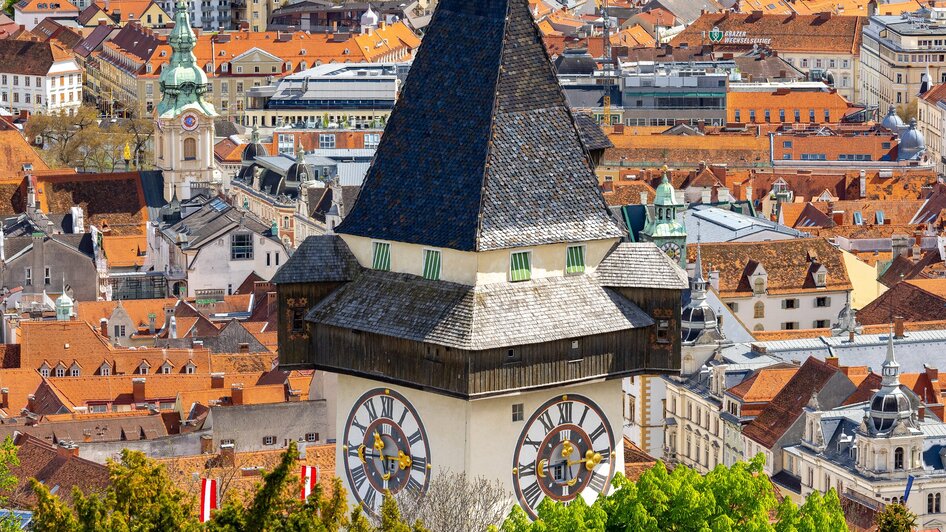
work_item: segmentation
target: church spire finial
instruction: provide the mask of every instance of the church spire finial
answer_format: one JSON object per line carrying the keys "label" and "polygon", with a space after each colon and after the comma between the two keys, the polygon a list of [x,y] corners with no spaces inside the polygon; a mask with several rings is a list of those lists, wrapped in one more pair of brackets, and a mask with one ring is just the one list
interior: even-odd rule
{"label": "church spire finial", "polygon": [[700,222],[698,218],[697,223],[697,249],[693,276],[691,284],[692,293],[691,296],[694,299],[705,299],[706,295],[706,287],[707,283],[703,274],[701,254],[701,243]]}

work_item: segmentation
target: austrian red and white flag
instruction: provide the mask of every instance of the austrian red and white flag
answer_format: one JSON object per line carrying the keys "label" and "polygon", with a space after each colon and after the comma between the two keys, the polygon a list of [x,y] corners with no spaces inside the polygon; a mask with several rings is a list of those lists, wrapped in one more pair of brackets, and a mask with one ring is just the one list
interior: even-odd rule
{"label": "austrian red and white flag", "polygon": [[314,466],[301,466],[301,473],[302,484],[301,491],[301,501],[306,501],[311,494],[318,481],[318,468]]}
{"label": "austrian red and white flag", "polygon": [[209,522],[211,516],[211,511],[217,508],[217,480],[204,478],[201,481],[201,493],[199,518],[201,523]]}

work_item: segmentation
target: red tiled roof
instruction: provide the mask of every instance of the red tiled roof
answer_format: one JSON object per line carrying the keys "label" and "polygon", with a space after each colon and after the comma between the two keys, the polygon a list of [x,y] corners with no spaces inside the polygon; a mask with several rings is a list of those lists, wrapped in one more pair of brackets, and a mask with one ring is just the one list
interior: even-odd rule
{"label": "red tiled roof", "polygon": [[57,494],[66,504],[71,504],[73,486],[77,487],[86,494],[101,492],[109,485],[109,473],[107,467],[76,456],[70,456],[50,444],[35,437],[23,434],[17,437],[16,441],[20,465],[11,469],[11,473],[20,480],[11,498],[14,507],[28,507],[36,503],[36,497],[30,485],[30,479],[35,478]]}
{"label": "red tiled roof", "polygon": [[839,370],[813,357],[809,357],[790,380],[770,402],[766,408],[744,428],[743,434],[769,449],[773,448],[781,437],[795,422],[802,413],[802,409],[810,400],[813,393],[818,393]]}

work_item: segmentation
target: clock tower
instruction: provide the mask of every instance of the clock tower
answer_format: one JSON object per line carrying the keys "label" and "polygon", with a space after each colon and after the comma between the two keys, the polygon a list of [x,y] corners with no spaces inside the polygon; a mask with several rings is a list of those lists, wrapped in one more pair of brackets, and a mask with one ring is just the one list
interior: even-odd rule
{"label": "clock tower", "polygon": [[628,243],[603,200],[575,119],[570,112],[526,0],[441,0],[385,131],[358,198],[333,234],[309,237],[276,275],[280,367],[317,369],[335,393],[324,397],[335,409],[336,471],[353,502],[377,516],[384,491],[425,494],[431,479],[446,470],[501,481],[514,502],[533,515],[543,499],[591,501],[609,490],[612,476],[623,469],[624,377],[642,373],[666,373],[679,371],[681,293],[687,286],[684,273],[652,243]]}
{"label": "clock tower", "polygon": [[646,220],[644,228],[640,231],[641,239],[655,244],[682,268],[686,268],[686,226],[677,218],[679,210],[684,206],[676,198],[675,190],[665,174],[660,185],[657,187],[653,205],[648,206],[646,210]]}
{"label": "clock tower", "polygon": [[214,119],[218,116],[213,106],[204,99],[208,84],[207,76],[197,63],[193,51],[197,39],[191,28],[186,0],[177,0],[175,7],[175,25],[168,38],[172,53],[169,62],[162,66],[159,81],[159,88],[162,98],[155,111],[155,150],[156,166],[162,171],[164,178],[164,196],[168,202],[175,196],[180,199],[188,199],[191,195],[191,188],[194,183],[209,183],[213,177],[213,159]]}

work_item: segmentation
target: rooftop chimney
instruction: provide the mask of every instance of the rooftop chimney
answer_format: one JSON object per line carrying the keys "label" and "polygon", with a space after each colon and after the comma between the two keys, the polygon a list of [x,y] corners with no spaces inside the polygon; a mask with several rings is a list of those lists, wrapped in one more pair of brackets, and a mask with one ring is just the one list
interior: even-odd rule
{"label": "rooftop chimney", "polygon": [[145,390],[146,378],[142,377],[132,378],[133,394],[133,399],[134,403],[143,403],[145,400]]}
{"label": "rooftop chimney", "polygon": [[835,356],[825,357],[825,361],[828,366],[835,368],[839,368],[839,358]]}
{"label": "rooftop chimney", "polygon": [[904,338],[904,317],[900,316],[894,316],[894,338],[899,339]]}
{"label": "rooftop chimney", "polygon": [[71,441],[60,441],[57,447],[57,451],[60,456],[67,457],[79,457],[79,450],[78,445]]}
{"label": "rooftop chimney", "polygon": [[233,467],[235,464],[235,453],[234,444],[230,443],[220,444],[220,456],[223,467]]}
{"label": "rooftop chimney", "polygon": [[231,387],[231,403],[235,406],[239,406],[244,404],[244,391],[242,383],[234,383]]}
{"label": "rooftop chimney", "polygon": [[100,321],[100,334],[104,337],[108,337],[108,320],[105,318],[101,318]]}
{"label": "rooftop chimney", "polygon": [[200,450],[201,454],[211,454],[213,451],[213,436],[210,434],[205,434],[200,436]]}
{"label": "rooftop chimney", "polygon": [[9,408],[9,390],[6,386],[0,389],[0,407],[5,408]]}
{"label": "rooftop chimney", "polygon": [[211,388],[223,388],[224,380],[224,372],[216,372],[211,374]]}

